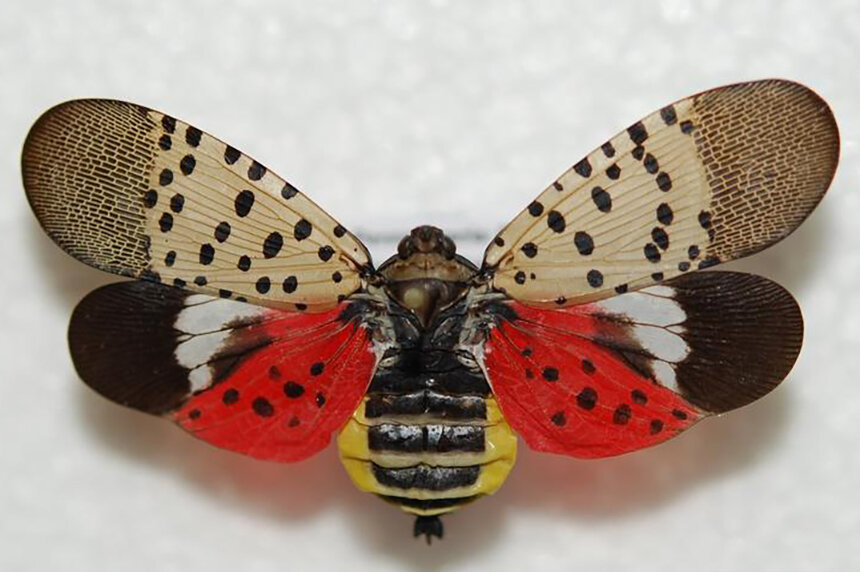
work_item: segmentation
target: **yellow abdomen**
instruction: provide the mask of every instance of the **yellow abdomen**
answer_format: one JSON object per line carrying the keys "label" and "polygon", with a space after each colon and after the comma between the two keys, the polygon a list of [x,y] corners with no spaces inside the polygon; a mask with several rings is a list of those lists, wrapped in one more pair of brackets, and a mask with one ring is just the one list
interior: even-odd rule
{"label": "yellow abdomen", "polygon": [[451,396],[424,390],[410,395],[374,395],[366,397],[339,434],[338,443],[341,460],[354,483],[361,490],[374,493],[415,515],[436,515],[449,512],[482,496],[493,493],[501,486],[515,462],[516,452],[516,436],[502,416],[493,396]]}

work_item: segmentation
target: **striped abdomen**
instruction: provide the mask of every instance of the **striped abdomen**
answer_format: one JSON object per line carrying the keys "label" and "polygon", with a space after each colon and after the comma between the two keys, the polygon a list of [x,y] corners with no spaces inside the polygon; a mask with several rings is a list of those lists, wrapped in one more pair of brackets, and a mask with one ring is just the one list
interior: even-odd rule
{"label": "striped abdomen", "polygon": [[[475,392],[475,384],[463,381],[464,374],[473,375],[468,370],[415,376],[404,379],[401,372],[384,371],[376,376],[368,394],[340,434],[338,441],[342,460],[351,478],[359,489],[374,493],[410,512],[419,515],[437,515],[451,511],[483,495],[495,492],[503,483],[515,460],[516,437],[502,417],[495,400],[487,391]],[[408,388],[407,392],[394,392]]]}

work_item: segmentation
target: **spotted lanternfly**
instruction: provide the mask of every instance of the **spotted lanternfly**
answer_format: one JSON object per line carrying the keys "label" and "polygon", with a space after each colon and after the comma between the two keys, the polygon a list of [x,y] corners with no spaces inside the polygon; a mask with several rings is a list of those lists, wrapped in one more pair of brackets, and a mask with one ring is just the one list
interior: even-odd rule
{"label": "spotted lanternfly", "polygon": [[94,267],[138,280],[112,284],[92,292],[75,309],[68,332],[73,362],[84,383],[112,401],[169,419],[205,442],[264,460],[296,462],[323,450],[336,431],[341,458],[355,485],[415,515],[414,535],[443,536],[439,516],[498,490],[513,467],[518,433],[531,448],[585,459],[616,455],[664,442],[705,417],[743,406],[771,391],[791,370],[802,344],[802,314],[789,292],[765,278],[736,272],[694,272],[762,250],[792,232],[820,201],[835,172],[839,148],[837,127],[828,105],[806,87],[788,81],[768,80],[726,86],[680,100],[631,125],[564,173],[493,239],[480,267],[456,254],[454,242],[436,227],[419,226],[400,242],[397,253],[376,269],[364,244],[298,190],[255,160],[195,127],[139,105],[109,100],[78,100],[59,105],[43,115],[29,133],[23,152],[23,179],[31,205],[47,233],[65,252]]}

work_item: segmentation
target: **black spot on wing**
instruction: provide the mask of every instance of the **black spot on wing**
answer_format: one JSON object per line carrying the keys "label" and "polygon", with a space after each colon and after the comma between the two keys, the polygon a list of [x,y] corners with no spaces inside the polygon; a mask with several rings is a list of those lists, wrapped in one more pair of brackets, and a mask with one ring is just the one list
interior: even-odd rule
{"label": "black spot on wing", "polygon": [[663,108],[660,112],[661,117],[666,125],[674,125],[677,121],[677,116],[676,111],[673,105],[668,106]]}
{"label": "black spot on wing", "polygon": [[627,129],[628,134],[631,140],[637,145],[641,145],[648,138],[648,134],[646,129],[641,121],[634,124]]}
{"label": "black spot on wing", "polygon": [[192,126],[189,126],[186,130],[185,139],[186,137],[186,142],[189,146],[194,147],[198,147],[202,136],[202,131]]}
{"label": "black spot on wing", "polygon": [[576,173],[585,178],[589,177],[592,172],[592,167],[588,159],[589,158],[584,158],[573,167],[573,169]]}

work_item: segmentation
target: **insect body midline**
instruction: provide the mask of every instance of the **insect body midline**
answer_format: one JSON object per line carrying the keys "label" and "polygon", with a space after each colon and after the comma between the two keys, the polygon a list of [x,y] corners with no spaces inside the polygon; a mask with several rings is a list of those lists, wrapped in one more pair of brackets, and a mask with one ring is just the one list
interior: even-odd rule
{"label": "insect body midline", "polygon": [[384,354],[364,399],[340,433],[338,440],[342,462],[358,488],[379,495],[408,512],[420,515],[436,515],[451,511],[481,496],[495,492],[503,483],[515,460],[516,438],[502,416],[486,378],[471,353],[459,343],[466,314],[464,300],[442,313],[428,328],[416,327],[415,319],[407,315],[392,316],[392,331],[397,333],[397,341]]}

